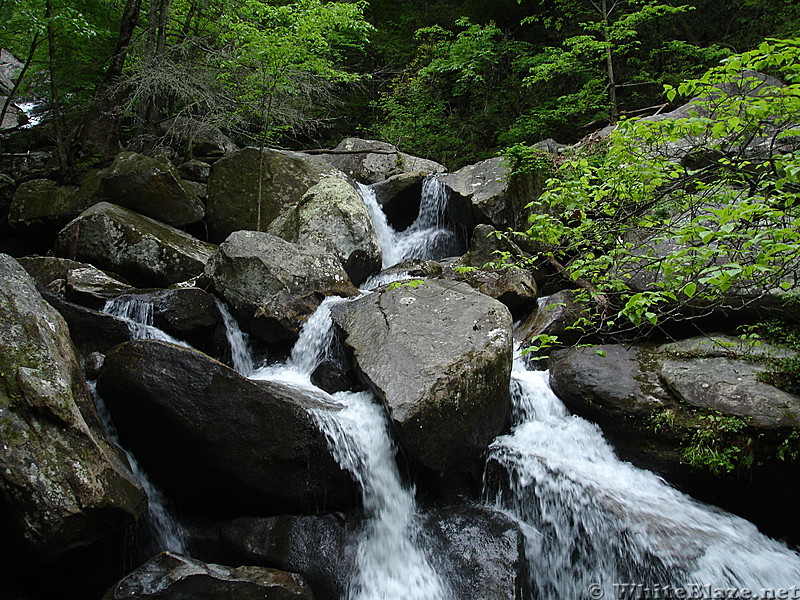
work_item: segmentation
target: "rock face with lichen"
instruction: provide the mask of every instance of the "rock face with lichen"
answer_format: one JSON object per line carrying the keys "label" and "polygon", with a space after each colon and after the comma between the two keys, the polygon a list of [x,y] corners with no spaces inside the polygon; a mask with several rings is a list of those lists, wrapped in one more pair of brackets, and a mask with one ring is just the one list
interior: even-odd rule
{"label": "rock face with lichen", "polygon": [[125,207],[152,218],[174,226],[183,226],[200,221],[205,216],[205,208],[192,188],[183,181],[170,163],[132,152],[122,152],[115,159],[111,166],[100,174],[98,198]]}
{"label": "rock face with lichen", "polygon": [[133,284],[141,286],[166,286],[186,280],[203,272],[206,263],[215,249],[213,245],[198,240],[179,230],[116,205],[101,202],[86,210],[59,233],[54,247],[58,254],[116,272],[128,278]]}
{"label": "rock face with lichen", "polygon": [[218,244],[236,230],[253,230],[266,231],[270,224],[283,212],[298,202],[309,189],[327,176],[344,176],[322,158],[294,152],[249,147],[230,154],[214,163],[208,180],[207,219],[210,239]]}
{"label": "rock face with lichen", "polygon": [[352,296],[358,293],[338,260],[323,250],[313,245],[293,244],[271,234],[252,231],[238,231],[229,236],[209,261],[205,273],[211,282],[212,288],[229,303],[245,328],[268,343],[295,340],[301,327],[326,296]]}
{"label": "rock face with lichen", "polygon": [[466,284],[431,279],[415,287],[404,285],[374,293],[352,302],[331,307],[334,321],[343,332],[343,342],[350,351],[356,366],[370,386],[386,404],[404,445],[414,459],[443,479],[475,476],[480,473],[482,453],[507,422],[509,383],[512,360],[511,316],[507,308],[499,302],[475,291]]}
{"label": "rock face with lichen", "polygon": [[382,257],[375,230],[364,202],[352,186],[342,179],[326,178],[307,192],[299,203],[273,223],[268,231],[288,241],[303,245],[312,244],[320,247],[338,258],[353,282],[358,285],[370,274],[380,270]]}
{"label": "rock face with lichen", "polygon": [[33,281],[15,260],[0,254],[0,278],[3,282],[0,298],[0,321],[4,322],[0,345],[0,495],[7,509],[2,516],[4,536],[19,537],[25,547],[39,554],[53,556],[87,545],[132,522],[143,511],[145,500],[143,492],[117,451],[102,436],[90,392],[80,372],[66,325],[60,315],[41,298]]}

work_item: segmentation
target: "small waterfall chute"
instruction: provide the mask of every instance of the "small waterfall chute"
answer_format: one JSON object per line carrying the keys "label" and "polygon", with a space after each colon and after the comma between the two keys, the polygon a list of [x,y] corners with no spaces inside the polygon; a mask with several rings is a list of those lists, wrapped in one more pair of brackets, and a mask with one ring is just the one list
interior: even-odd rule
{"label": "small waterfall chute", "polygon": [[405,260],[414,259],[425,259],[438,260],[459,254],[460,248],[458,231],[459,227],[451,217],[449,207],[450,193],[447,187],[435,177],[428,177],[423,180],[419,213],[414,222],[407,228],[398,232],[392,227],[377,200],[374,190],[368,186],[359,183],[359,191],[364,201],[376,232],[383,256],[382,268],[385,269]]}

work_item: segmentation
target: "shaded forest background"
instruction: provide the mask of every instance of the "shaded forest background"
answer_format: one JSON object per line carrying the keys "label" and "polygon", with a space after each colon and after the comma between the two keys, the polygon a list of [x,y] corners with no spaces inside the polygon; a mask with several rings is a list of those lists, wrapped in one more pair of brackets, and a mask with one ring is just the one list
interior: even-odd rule
{"label": "shaded forest background", "polygon": [[515,144],[530,144],[551,138],[568,144],[619,118],[657,110],[665,103],[664,86],[697,76],[727,56],[756,47],[766,38],[791,37],[800,29],[800,6],[790,0],[669,0],[664,2],[627,0],[513,0],[450,2],[400,0],[361,2],[226,0],[0,0],[0,45],[22,61],[9,102],[35,101],[53,139],[65,178],[113,156],[121,143],[151,151],[195,130],[216,126],[240,144],[259,144],[288,148],[332,146],[348,135],[385,140],[410,153],[437,160],[451,169],[494,155]]}

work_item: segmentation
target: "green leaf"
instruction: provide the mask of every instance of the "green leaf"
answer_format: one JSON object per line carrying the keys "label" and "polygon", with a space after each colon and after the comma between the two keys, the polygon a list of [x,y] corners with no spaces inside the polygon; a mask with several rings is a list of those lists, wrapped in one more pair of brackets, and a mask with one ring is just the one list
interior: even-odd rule
{"label": "green leaf", "polygon": [[697,285],[693,282],[689,282],[683,287],[683,292],[688,298],[692,298],[696,293]]}

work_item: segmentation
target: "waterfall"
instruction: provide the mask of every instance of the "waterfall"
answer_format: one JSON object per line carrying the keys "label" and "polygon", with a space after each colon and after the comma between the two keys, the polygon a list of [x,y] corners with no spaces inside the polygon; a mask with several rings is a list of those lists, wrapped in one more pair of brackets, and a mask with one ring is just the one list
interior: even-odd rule
{"label": "waterfall", "polygon": [[336,406],[342,410],[311,410],[311,414],[325,435],[332,453],[340,466],[350,472],[361,488],[365,515],[364,529],[359,536],[355,553],[357,570],[348,587],[348,600],[449,600],[451,596],[446,584],[432,566],[419,544],[421,534],[413,489],[404,486],[395,460],[396,449],[389,433],[385,411],[370,392],[340,392],[330,395],[310,383],[311,374],[325,356],[333,340],[333,324],[330,312],[331,305],[347,301],[337,297],[328,297],[305,324],[288,360],[283,364],[265,366],[253,372],[250,378],[279,381],[302,388]]}
{"label": "waterfall", "polygon": [[397,231],[389,224],[386,216],[377,201],[374,190],[364,184],[359,184],[359,190],[372,221],[383,255],[382,269],[386,269],[404,260],[415,259],[428,259],[437,260],[458,254],[460,249],[456,231],[457,227],[448,214],[450,194],[446,186],[434,177],[427,177],[423,182],[419,213],[415,221],[405,230]]}
{"label": "waterfall", "polygon": [[249,342],[249,336],[241,330],[237,322],[224,302],[215,297],[215,303],[222,316],[224,328],[231,353],[232,368],[240,374],[246,376],[250,375],[255,369],[255,360]]}
{"label": "waterfall", "polygon": [[106,302],[103,308],[103,312],[121,319],[126,322],[131,333],[132,339],[152,339],[169,342],[189,349],[190,345],[169,335],[154,325],[153,305],[152,300],[146,297],[130,296],[122,296]]}
{"label": "waterfall", "polygon": [[756,594],[765,589],[787,588],[800,582],[800,556],[784,545],[761,534],[754,525],[738,517],[696,501],[674,489],[657,476],[619,460],[597,426],[570,414],[548,386],[548,373],[527,371],[519,359],[512,374],[513,432],[494,441],[488,458],[485,497],[491,504],[521,520],[525,534],[533,596],[544,600],[643,597],[755,597],[759,596],[635,595],[645,589],[662,590],[669,586],[691,590],[746,589]]}
{"label": "waterfall", "polygon": [[115,425],[104,401],[97,391],[97,383],[92,380],[89,384],[100,419],[109,440],[122,450],[128,460],[132,473],[142,486],[146,494],[148,501],[147,523],[149,534],[155,547],[151,553],[169,551],[188,556],[186,542],[188,534],[184,527],[180,524],[171,510],[163,493],[152,481],[142,468],[134,455],[122,445]]}
{"label": "waterfall", "polygon": [[[96,383],[91,383],[96,406],[109,439],[123,451],[128,459],[132,471],[145,490],[148,501],[148,527],[157,551],[171,551],[188,556],[186,545],[188,534],[169,508],[166,498],[141,467],[133,454],[121,444],[117,431],[105,403],[96,390]],[[102,311],[126,321],[133,339],[154,339],[168,342],[189,348],[188,344],[174,338],[153,325],[153,303],[147,298],[130,296],[117,298],[106,302]]]}

